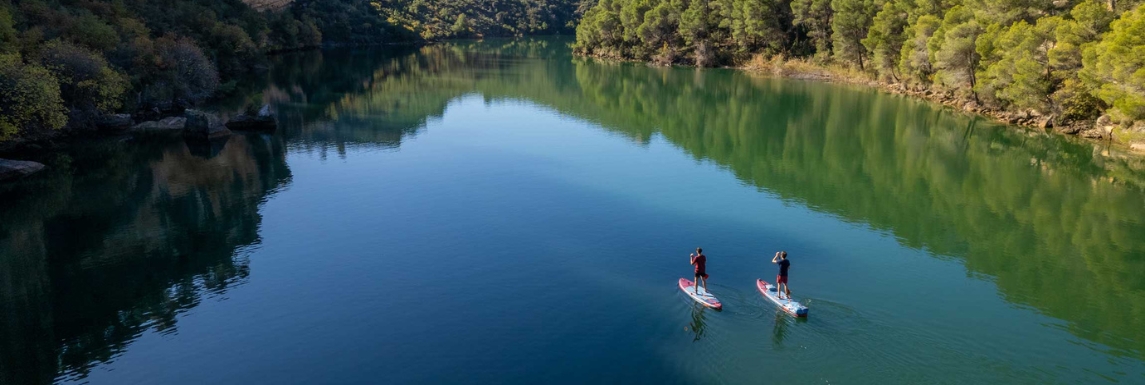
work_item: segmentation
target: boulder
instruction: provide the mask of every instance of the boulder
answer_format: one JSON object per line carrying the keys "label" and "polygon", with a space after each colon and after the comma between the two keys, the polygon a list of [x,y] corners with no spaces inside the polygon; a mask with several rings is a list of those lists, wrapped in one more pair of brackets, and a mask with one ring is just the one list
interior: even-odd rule
{"label": "boulder", "polygon": [[1145,141],[1141,141],[1139,142],[1133,142],[1129,144],[1130,150],[1145,152]]}
{"label": "boulder", "polygon": [[1086,130],[1079,132],[1079,136],[1086,138],[1095,139],[1100,139],[1105,138],[1107,134],[1104,130],[1099,128],[1092,129]]}
{"label": "boulder", "polygon": [[150,121],[139,123],[132,128],[133,131],[165,131],[182,130],[185,126],[186,119],[182,117],[170,117],[155,121]]}
{"label": "boulder", "polygon": [[113,114],[109,115],[100,116],[96,121],[97,129],[106,130],[123,131],[132,128],[134,122],[130,114]]}
{"label": "boulder", "polygon": [[1135,133],[1145,133],[1145,121],[1135,121],[1127,130],[1128,132]]}
{"label": "boulder", "polygon": [[1036,124],[1038,128],[1045,129],[1052,128],[1053,126],[1053,119],[1050,117],[1041,117],[1043,118],[1038,119]]}
{"label": "boulder", "polygon": [[1084,129],[1083,124],[1072,124],[1068,125],[1059,125],[1055,127],[1064,134],[1073,135],[1077,134]]}
{"label": "boulder", "polygon": [[0,181],[1,181],[23,177],[40,171],[46,167],[42,164],[37,162],[0,159]]}
{"label": "boulder", "polygon": [[1107,115],[1101,115],[1095,122],[1094,128],[1103,128],[1107,126],[1112,126],[1113,124],[1112,119]]}
{"label": "boulder", "polygon": [[272,131],[276,129],[277,125],[274,115],[271,111],[269,105],[264,105],[255,115],[247,114],[239,114],[226,123],[226,127],[233,130],[266,131]]}
{"label": "boulder", "polygon": [[213,114],[198,110],[188,109],[185,113],[186,122],[184,128],[184,135],[196,139],[211,139],[226,136],[232,133],[225,127],[217,116]]}

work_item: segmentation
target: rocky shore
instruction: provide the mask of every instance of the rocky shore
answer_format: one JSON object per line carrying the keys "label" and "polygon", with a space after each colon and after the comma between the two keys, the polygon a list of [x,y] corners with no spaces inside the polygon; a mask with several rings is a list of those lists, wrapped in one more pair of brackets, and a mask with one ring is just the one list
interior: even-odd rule
{"label": "rocky shore", "polygon": [[[124,135],[181,134],[187,141],[206,142],[224,138],[236,131],[250,131],[265,132],[277,130],[277,121],[270,105],[263,105],[261,109],[248,111],[225,119],[215,113],[192,109],[185,110],[181,115],[165,117],[161,119],[137,122],[128,114],[107,115],[96,120],[94,134],[110,136]],[[33,161],[4,159],[0,158],[0,183],[19,179],[43,170],[45,165]],[[13,152],[23,147],[37,148],[42,147],[50,147],[52,142],[70,140],[73,136],[93,133],[91,132],[53,132],[51,136],[3,143],[3,147],[0,151]]]}

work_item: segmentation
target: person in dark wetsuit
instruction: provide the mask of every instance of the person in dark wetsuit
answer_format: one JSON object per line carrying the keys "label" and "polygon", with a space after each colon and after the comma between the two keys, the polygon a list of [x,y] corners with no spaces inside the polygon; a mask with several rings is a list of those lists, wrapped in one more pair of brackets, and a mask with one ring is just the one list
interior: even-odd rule
{"label": "person in dark wetsuit", "polygon": [[706,256],[703,254],[702,249],[698,247],[695,252],[690,254],[690,264],[695,265],[695,291],[697,294],[702,280],[703,287],[707,292],[706,283],[708,276],[706,273]]}
{"label": "person in dark wetsuit", "polygon": [[772,262],[779,265],[779,272],[776,279],[777,298],[783,299],[784,293],[790,300],[790,291],[788,287],[788,272],[790,265],[790,261],[788,260],[786,251],[780,251],[773,257]]}

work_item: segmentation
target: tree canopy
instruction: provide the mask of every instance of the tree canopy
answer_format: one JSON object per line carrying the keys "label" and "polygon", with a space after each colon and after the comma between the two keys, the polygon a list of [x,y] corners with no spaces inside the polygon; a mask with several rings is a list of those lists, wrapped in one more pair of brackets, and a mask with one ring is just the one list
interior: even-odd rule
{"label": "tree canopy", "polygon": [[[115,112],[174,111],[235,88],[238,79],[245,73],[265,67],[267,53],[328,45],[398,43],[461,37],[504,36],[571,32],[580,13],[592,3],[587,0],[525,0],[178,0],[162,1],[136,0],[0,0],[0,52],[6,63],[0,83],[4,115],[0,140],[13,135],[68,126],[92,126],[95,117]],[[665,24],[659,32],[648,30],[649,38],[675,32],[676,24]]]}
{"label": "tree canopy", "polygon": [[1145,12],[1139,0],[1114,1],[1077,0],[654,0],[602,0],[585,13],[577,32],[576,52],[583,55],[699,66],[738,65],[758,55],[804,58],[824,64],[850,66],[886,82],[929,88],[996,108],[1042,113],[1064,120],[1092,119],[1105,112],[1123,122],[1145,118]]}

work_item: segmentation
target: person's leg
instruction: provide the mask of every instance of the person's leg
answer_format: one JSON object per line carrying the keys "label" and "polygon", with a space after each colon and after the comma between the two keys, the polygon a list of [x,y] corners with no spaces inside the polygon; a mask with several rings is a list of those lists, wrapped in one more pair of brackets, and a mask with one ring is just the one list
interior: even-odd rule
{"label": "person's leg", "polygon": [[707,276],[703,276],[701,277],[703,280],[703,287],[707,292],[706,282]]}
{"label": "person's leg", "polygon": [[775,298],[783,299],[783,275],[775,275]]}
{"label": "person's leg", "polygon": [[694,277],[695,281],[694,282],[694,291],[698,296],[698,290],[700,286],[700,281],[702,278],[702,276],[698,274],[697,273]]}

